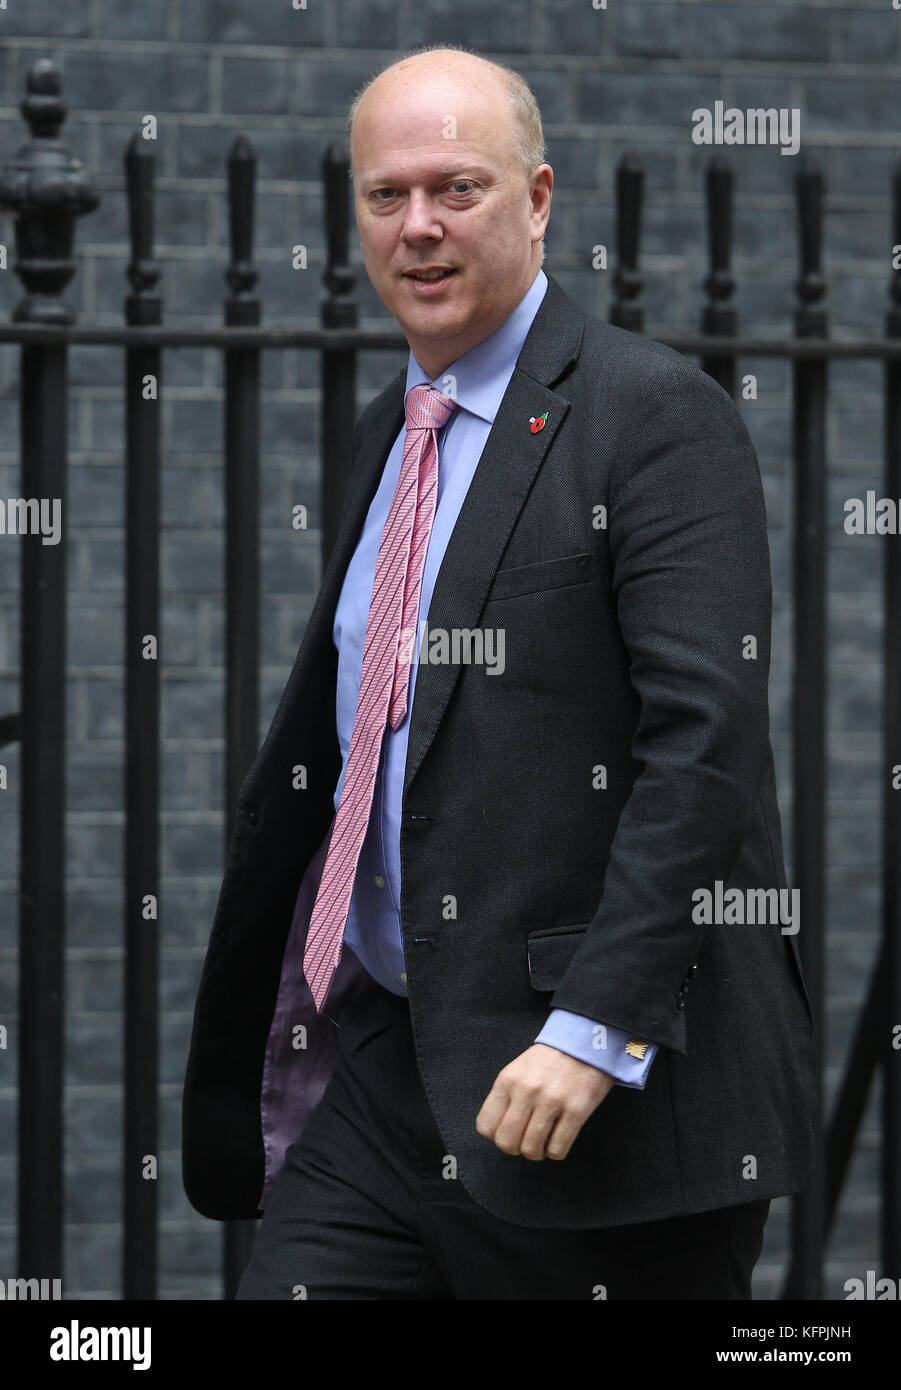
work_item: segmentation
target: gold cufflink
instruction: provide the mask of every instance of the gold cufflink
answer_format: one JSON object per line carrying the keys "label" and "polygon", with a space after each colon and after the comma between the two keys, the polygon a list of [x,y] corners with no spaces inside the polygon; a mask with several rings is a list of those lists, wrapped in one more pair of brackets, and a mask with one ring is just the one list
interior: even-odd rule
{"label": "gold cufflink", "polygon": [[633,1039],[627,1042],[625,1046],[625,1052],[629,1055],[639,1059],[644,1059],[649,1044],[645,1042],[641,1042]]}

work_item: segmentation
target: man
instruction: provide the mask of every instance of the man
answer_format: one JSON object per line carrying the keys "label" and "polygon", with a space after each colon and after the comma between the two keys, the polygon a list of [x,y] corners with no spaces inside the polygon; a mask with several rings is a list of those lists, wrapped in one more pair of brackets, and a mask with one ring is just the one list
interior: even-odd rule
{"label": "man", "polygon": [[192,1204],[218,1220],[264,1214],[238,1298],[747,1299],[771,1197],[804,1188],[812,1173],[814,1064],[811,1021],[793,935],[765,912],[711,923],[702,901],[772,903],[785,883],[767,711],[771,594],[764,506],[756,457],[741,418],[719,386],[678,354],[584,315],[540,267],[553,185],[534,99],[518,75],[463,50],[427,49],[390,66],[365,88],[350,112],[355,212],[368,276],[410,343],[409,366],[360,415],[345,517],[298,655],[266,740],[245,780],[197,1004],[184,1096],[184,1180]]}

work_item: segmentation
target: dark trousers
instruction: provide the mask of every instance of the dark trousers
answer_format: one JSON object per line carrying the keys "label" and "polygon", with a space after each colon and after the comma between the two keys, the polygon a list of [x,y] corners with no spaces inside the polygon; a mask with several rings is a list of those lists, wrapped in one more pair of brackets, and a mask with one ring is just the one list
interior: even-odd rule
{"label": "dark trousers", "polygon": [[[242,1300],[296,1299],[619,1300],[749,1299],[752,1270],[760,1254],[769,1200],[759,1200],[724,1209],[612,1228],[577,1230],[536,1229],[508,1224],[479,1206],[453,1176],[418,1074],[407,1002],[375,985],[364,1006],[339,1027],[339,1062],[300,1139],[286,1150],[284,1167],[275,1179],[236,1298]],[[510,1163],[531,1160],[510,1156]]]}

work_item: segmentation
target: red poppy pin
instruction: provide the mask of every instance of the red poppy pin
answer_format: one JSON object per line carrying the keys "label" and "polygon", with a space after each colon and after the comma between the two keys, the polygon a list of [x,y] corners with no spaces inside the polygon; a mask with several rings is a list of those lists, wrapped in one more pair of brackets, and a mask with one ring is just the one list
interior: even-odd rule
{"label": "red poppy pin", "polygon": [[532,434],[539,432],[544,427],[548,417],[548,412],[545,412],[544,414],[538,417],[530,417],[530,424]]}

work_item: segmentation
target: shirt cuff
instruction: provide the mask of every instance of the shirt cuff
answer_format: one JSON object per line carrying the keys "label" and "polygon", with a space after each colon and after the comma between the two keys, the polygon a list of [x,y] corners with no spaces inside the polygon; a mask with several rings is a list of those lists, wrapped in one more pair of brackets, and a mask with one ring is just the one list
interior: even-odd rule
{"label": "shirt cuff", "polygon": [[[617,1028],[600,1024],[595,1020],[563,1009],[552,1009],[548,1019],[535,1041],[551,1046],[609,1073],[618,1084],[637,1089],[644,1089],[653,1059],[659,1049],[657,1044],[644,1042]],[[626,1051],[628,1044],[632,1051]]]}

